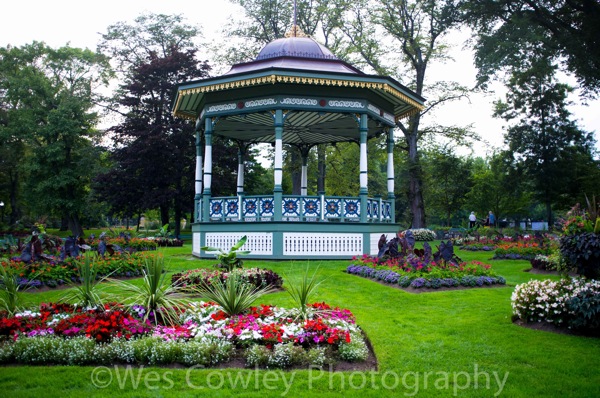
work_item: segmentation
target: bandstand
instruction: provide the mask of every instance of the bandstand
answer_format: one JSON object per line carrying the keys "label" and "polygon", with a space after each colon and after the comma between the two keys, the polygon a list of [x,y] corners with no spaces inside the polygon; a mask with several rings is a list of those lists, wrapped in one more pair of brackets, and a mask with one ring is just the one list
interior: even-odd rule
{"label": "bandstand", "polygon": [[[285,38],[275,40],[264,47],[254,61],[234,65],[229,72],[221,76],[180,84],[174,104],[173,115],[196,120],[196,156],[195,210],[193,226],[193,256],[213,257],[212,253],[201,251],[202,246],[220,247],[227,250],[243,236],[249,236],[244,249],[252,252],[247,257],[276,259],[349,258],[356,255],[377,253],[377,244],[381,234],[394,235],[399,228],[395,223],[394,192],[393,131],[396,121],[422,110],[424,99],[391,78],[366,74],[334,56],[328,49],[303,34],[296,26]],[[326,192],[315,195],[307,195],[307,165],[308,151],[317,144],[355,141],[360,144],[360,190],[355,197],[328,196]],[[216,134],[238,142],[237,196],[228,197],[211,197],[211,186],[217,182],[212,180],[212,138]],[[244,195],[244,155],[249,145],[268,142],[275,147],[273,192],[252,196]],[[368,192],[367,139],[387,134],[387,198],[370,197]],[[302,154],[301,195],[283,194],[282,175],[283,144],[296,145]]]}

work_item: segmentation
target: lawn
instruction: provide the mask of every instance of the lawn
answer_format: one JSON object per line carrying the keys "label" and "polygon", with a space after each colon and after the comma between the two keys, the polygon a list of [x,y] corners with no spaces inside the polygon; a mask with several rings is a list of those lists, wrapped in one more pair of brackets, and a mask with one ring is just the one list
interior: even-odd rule
{"label": "lawn", "polygon": [[[349,261],[310,261],[309,266],[317,268],[324,281],[319,287],[315,300],[350,309],[370,339],[379,363],[379,370],[370,372],[325,372],[315,369],[284,371],[277,370],[126,367],[42,367],[6,366],[0,368],[0,388],[13,397],[70,397],[93,396],[134,397],[141,396],[174,397],[200,396],[225,397],[234,395],[244,397],[297,396],[358,396],[362,397],[399,396],[435,397],[442,396],[483,397],[499,396],[514,397],[585,397],[600,396],[600,340],[590,338],[532,330],[514,325],[511,321],[510,298],[515,285],[533,279],[557,278],[523,272],[530,266],[527,261],[491,260],[493,252],[468,252],[458,251],[458,255],[465,260],[478,260],[492,264],[496,273],[506,278],[508,286],[413,294],[366,279],[343,273]],[[209,266],[215,261],[192,259],[190,245],[179,248],[164,249],[171,272]],[[244,266],[269,268],[284,276],[299,277],[307,263],[301,261],[247,261]],[[64,294],[63,290],[25,294],[30,304],[56,300]],[[292,307],[292,300],[284,291],[265,296],[260,302]]]}

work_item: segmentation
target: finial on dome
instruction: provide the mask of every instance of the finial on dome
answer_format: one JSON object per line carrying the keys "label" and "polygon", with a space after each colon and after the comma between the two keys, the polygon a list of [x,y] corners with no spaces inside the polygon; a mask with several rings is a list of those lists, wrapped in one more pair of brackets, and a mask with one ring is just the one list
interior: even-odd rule
{"label": "finial on dome", "polygon": [[285,35],[286,38],[295,37],[308,37],[308,35],[302,31],[300,27],[294,24],[291,28]]}

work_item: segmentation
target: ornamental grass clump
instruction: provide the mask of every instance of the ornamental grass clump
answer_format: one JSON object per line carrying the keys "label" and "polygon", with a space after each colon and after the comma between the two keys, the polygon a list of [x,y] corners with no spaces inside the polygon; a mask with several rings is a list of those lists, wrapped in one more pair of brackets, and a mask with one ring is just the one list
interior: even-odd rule
{"label": "ornamental grass clump", "polygon": [[86,252],[82,260],[76,262],[79,283],[72,282],[71,285],[72,289],[68,291],[68,293],[63,296],[63,301],[74,302],[84,307],[102,307],[102,301],[100,294],[99,283],[108,277],[108,276],[98,280],[98,267],[95,266],[96,254],[91,252]]}
{"label": "ornamental grass clump", "polygon": [[8,312],[8,314],[12,316],[17,311],[18,311],[21,305],[21,298],[19,293],[20,285],[18,278],[18,276],[7,267],[0,265],[0,309]]}
{"label": "ornamental grass clump", "polygon": [[143,269],[143,278],[140,286],[125,281],[113,280],[126,294],[122,301],[130,306],[142,306],[145,310],[143,317],[143,321],[149,320],[157,324],[164,324],[173,325],[177,323],[178,319],[178,314],[184,310],[189,303],[189,296],[178,286],[173,286],[167,278],[166,269],[163,255],[148,255],[145,259],[145,266]]}
{"label": "ornamental grass clump", "polygon": [[299,281],[295,281],[286,275],[286,279],[288,280],[288,285],[287,291],[295,303],[302,319],[306,320],[308,318],[310,310],[309,304],[318,287],[323,281],[317,279],[318,266],[310,277],[309,274],[309,266],[308,264],[300,280]]}
{"label": "ornamental grass clump", "polygon": [[240,314],[250,308],[254,302],[264,295],[275,291],[271,286],[262,287],[258,287],[243,281],[239,274],[230,271],[229,275],[225,281],[217,280],[212,283],[203,283],[196,288],[196,293],[200,295],[202,299],[217,303],[222,309],[224,313],[230,316]]}

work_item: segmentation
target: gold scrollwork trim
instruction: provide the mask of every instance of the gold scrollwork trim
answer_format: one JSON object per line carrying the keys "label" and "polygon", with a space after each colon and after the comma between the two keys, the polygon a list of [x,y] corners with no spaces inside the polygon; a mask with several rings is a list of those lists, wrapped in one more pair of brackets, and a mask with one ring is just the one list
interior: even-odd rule
{"label": "gold scrollwork trim", "polygon": [[[369,82],[339,79],[315,78],[311,77],[293,76],[269,75],[260,77],[210,85],[180,91],[178,96],[176,109],[179,109],[183,96],[209,92],[226,90],[234,88],[246,87],[264,84],[286,83],[335,86],[344,87],[357,87],[383,91],[396,97],[416,108],[396,117],[397,119],[407,117],[421,110],[425,107],[393,87],[386,83]],[[175,116],[187,117],[180,112],[176,110]]]}

